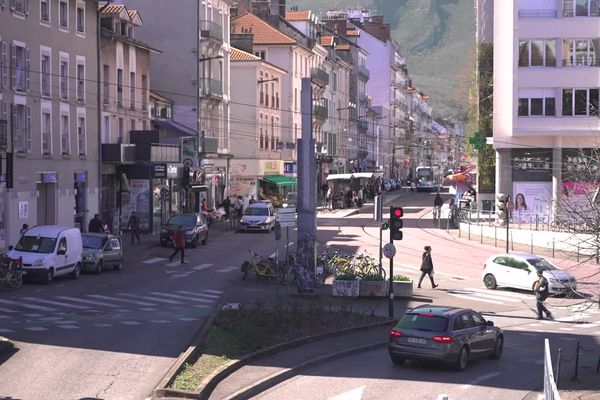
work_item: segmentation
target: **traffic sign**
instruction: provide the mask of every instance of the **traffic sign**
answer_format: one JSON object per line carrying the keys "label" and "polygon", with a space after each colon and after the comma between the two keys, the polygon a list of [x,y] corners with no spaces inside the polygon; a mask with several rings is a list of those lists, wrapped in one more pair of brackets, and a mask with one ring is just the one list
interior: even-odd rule
{"label": "traffic sign", "polygon": [[383,255],[388,258],[392,258],[394,257],[396,253],[396,249],[394,245],[391,243],[387,243],[383,248]]}
{"label": "traffic sign", "polygon": [[294,221],[280,221],[279,223],[281,227],[295,227],[296,225],[296,220],[292,220]]}
{"label": "traffic sign", "polygon": [[295,221],[296,219],[296,218],[295,214],[280,214],[278,217],[278,221],[280,222],[284,222]]}

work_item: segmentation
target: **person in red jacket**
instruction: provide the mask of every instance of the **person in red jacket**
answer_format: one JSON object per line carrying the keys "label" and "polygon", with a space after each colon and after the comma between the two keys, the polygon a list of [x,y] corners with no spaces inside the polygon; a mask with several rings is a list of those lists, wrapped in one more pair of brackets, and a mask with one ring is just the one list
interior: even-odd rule
{"label": "person in red jacket", "polygon": [[181,263],[185,265],[184,258],[184,251],[186,242],[185,241],[185,234],[183,230],[181,224],[176,230],[173,235],[173,240],[175,249],[173,253],[172,253],[170,257],[170,261],[172,261],[175,255],[176,256],[179,251],[181,255]]}

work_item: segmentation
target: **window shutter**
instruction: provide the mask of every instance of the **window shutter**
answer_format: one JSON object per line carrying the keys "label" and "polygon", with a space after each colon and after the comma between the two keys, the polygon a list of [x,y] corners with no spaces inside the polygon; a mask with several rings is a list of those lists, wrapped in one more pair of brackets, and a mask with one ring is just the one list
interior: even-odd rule
{"label": "window shutter", "polygon": [[11,104],[11,128],[13,143],[11,144],[12,150],[13,154],[14,153],[17,147],[17,143],[18,137],[16,130],[16,122],[17,118],[16,113],[16,106],[13,104]]}
{"label": "window shutter", "polygon": [[29,0],[25,0],[24,9],[25,7],[25,14],[28,15],[29,13]]}
{"label": "window shutter", "polygon": [[4,101],[0,103],[0,119],[2,120],[2,124],[0,126],[0,150],[6,151],[7,147],[8,126],[7,103],[8,102]]}
{"label": "window shutter", "polygon": [[1,50],[0,61],[1,66],[0,79],[0,84],[4,90],[9,88],[8,78],[9,74],[9,69],[8,48],[8,44],[5,40],[3,43],[2,41],[0,52]]}
{"label": "window shutter", "polygon": [[29,92],[30,90],[30,49],[28,48],[25,50],[26,54],[26,66],[25,64],[26,70],[26,91]]}
{"label": "window shutter", "polygon": [[31,132],[32,128],[31,119],[31,107],[27,106],[29,107],[26,107],[27,115],[26,137],[25,139],[26,141],[26,152],[30,154],[31,148]]}
{"label": "window shutter", "polygon": [[11,46],[11,58],[10,63],[11,83],[11,87],[13,90],[16,89],[16,47],[13,43]]}

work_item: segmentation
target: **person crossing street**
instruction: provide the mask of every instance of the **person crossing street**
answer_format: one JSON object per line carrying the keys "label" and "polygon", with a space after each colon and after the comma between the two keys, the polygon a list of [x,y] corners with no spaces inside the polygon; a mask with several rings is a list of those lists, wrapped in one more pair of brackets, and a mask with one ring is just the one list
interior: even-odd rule
{"label": "person crossing street", "polygon": [[547,318],[551,320],[553,319],[551,312],[545,307],[544,303],[547,298],[549,294],[549,290],[548,283],[547,279],[543,276],[543,272],[539,269],[537,272],[538,279],[534,285],[534,290],[536,298],[537,318],[539,320],[544,319],[543,314],[545,313]]}
{"label": "person crossing street", "polygon": [[439,286],[434,282],[433,273],[433,265],[431,255],[431,246],[424,246],[424,252],[422,255],[422,262],[420,270],[421,274],[418,284],[418,288],[421,288],[421,284],[425,276],[428,275],[431,282],[432,288],[434,289]]}
{"label": "person crossing street", "polygon": [[173,235],[173,241],[175,249],[173,253],[172,253],[170,257],[170,261],[172,262],[174,257],[179,253],[181,258],[181,264],[185,264],[184,257],[185,244],[186,244],[185,238],[185,234],[183,230],[181,225],[177,227],[177,228]]}

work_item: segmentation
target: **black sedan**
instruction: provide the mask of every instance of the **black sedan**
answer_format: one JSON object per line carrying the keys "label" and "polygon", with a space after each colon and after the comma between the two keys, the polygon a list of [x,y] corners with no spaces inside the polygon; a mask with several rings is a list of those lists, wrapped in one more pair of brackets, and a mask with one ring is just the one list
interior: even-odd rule
{"label": "black sedan", "polygon": [[407,312],[399,321],[389,334],[389,354],[394,364],[403,364],[406,359],[436,360],[455,366],[460,371],[465,369],[471,357],[486,355],[493,359],[497,359],[501,357],[503,349],[504,338],[502,330],[494,325],[492,321],[487,321],[478,313],[470,309],[428,305],[422,305]]}
{"label": "black sedan", "polygon": [[160,242],[161,246],[166,246],[173,242],[173,234],[180,225],[185,232],[186,244],[194,248],[198,245],[199,242],[205,245],[208,238],[208,225],[206,219],[200,214],[178,214],[169,218],[166,224],[162,227],[160,235]]}

